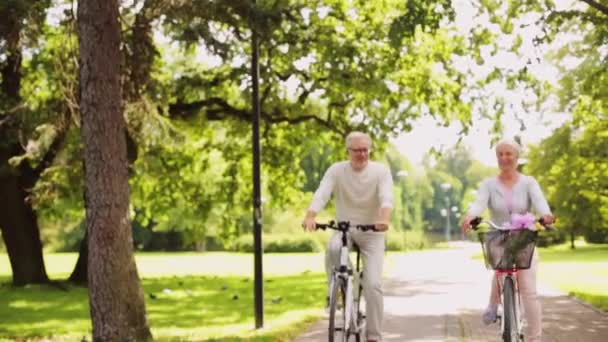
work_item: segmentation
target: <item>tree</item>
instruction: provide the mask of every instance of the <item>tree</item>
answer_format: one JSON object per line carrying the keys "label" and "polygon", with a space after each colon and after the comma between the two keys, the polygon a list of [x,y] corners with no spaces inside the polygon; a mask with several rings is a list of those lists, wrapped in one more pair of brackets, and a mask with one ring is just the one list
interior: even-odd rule
{"label": "tree", "polygon": [[423,169],[419,169],[412,166],[410,162],[398,152],[394,146],[389,146],[384,157],[391,170],[395,186],[395,203],[393,211],[392,222],[394,227],[399,230],[421,230],[425,229],[423,212],[426,207],[430,206],[433,196],[433,190],[429,179]]}
{"label": "tree", "polygon": [[126,340],[145,341],[152,339],[147,320],[143,290],[140,283],[133,254],[133,246],[129,214],[129,193],[126,139],[126,125],[123,115],[120,76],[120,32],[118,0],[83,0],[78,2],[78,23],[80,54],[80,73],[82,128],[85,156],[85,195],[88,242],[89,286],[89,293],[94,341],[122,341]]}
{"label": "tree", "polygon": [[[369,131],[377,142],[411,127],[411,121],[423,115],[431,115],[442,121],[461,120],[465,126],[469,124],[473,99],[463,95],[470,83],[453,63],[454,57],[468,54],[467,47],[478,43],[474,40],[467,41],[450,26],[455,13],[449,1],[357,1],[260,1],[255,7],[249,1],[177,1],[148,0],[121,7],[123,66],[122,75],[130,157],[138,158],[131,169],[135,212],[170,217],[162,226],[179,229],[183,225],[200,237],[211,222],[230,236],[243,230],[237,220],[250,204],[249,140],[249,77],[251,17],[255,11],[262,41],[261,67],[262,81],[262,138],[265,187],[276,202],[296,198],[292,193],[300,187],[305,175],[293,171],[304,157],[309,135],[303,132],[329,132],[332,137],[316,143],[323,144],[329,140],[341,140],[348,131],[358,129]],[[54,101],[37,101],[37,110],[55,114],[69,113],[71,127],[78,124],[78,115],[66,109],[76,96],[72,91],[50,93]],[[24,98],[36,98],[41,85],[55,82],[62,77],[47,62],[26,70],[34,86],[25,89]],[[40,200],[38,190],[52,188],[59,183],[72,194],[78,194],[80,183],[67,181],[75,178],[61,177],[58,167],[43,173],[46,185],[22,190]],[[68,141],[61,167],[71,171],[80,169],[79,140]],[[48,48],[55,39],[45,30],[39,48],[31,49],[36,57],[52,56]],[[217,160],[222,168],[185,167],[175,172],[175,167],[200,156],[204,167]],[[182,183],[174,188],[188,191],[173,193],[158,180],[163,173]],[[32,117],[33,127],[58,125],[48,117]],[[190,204],[200,200],[199,206],[187,205],[179,213],[169,200]],[[154,29],[172,42],[166,45],[153,39]],[[70,26],[69,7],[59,25]],[[148,189],[160,189],[158,196],[145,195]],[[186,151],[179,149],[183,142],[193,148]],[[207,177],[220,185],[208,187]],[[73,37],[66,28],[63,38]],[[61,59],[63,65],[71,65],[68,59]],[[181,134],[165,128],[174,126]],[[49,211],[39,211],[45,219]],[[33,130],[23,135],[31,138]],[[163,166],[162,159],[172,162]],[[200,56],[210,57],[202,62]],[[74,208],[81,202],[74,200]]]}
{"label": "tree", "polygon": [[44,283],[49,281],[44,264],[38,222],[32,203],[31,190],[39,179],[42,172],[53,160],[63,139],[65,130],[61,129],[54,132],[56,139],[46,145],[44,149],[40,149],[38,142],[33,139],[26,149],[19,136],[28,135],[33,131],[28,124],[28,115],[33,115],[24,104],[21,97],[23,46],[23,40],[35,38],[39,33],[38,28],[44,17],[45,10],[48,5],[48,1],[5,1],[0,6],[0,17],[3,18],[0,24],[0,73],[1,77],[0,106],[0,134],[3,138],[0,144],[0,196],[5,204],[0,211],[0,229],[8,253],[13,275],[13,284],[22,285],[33,283]]}

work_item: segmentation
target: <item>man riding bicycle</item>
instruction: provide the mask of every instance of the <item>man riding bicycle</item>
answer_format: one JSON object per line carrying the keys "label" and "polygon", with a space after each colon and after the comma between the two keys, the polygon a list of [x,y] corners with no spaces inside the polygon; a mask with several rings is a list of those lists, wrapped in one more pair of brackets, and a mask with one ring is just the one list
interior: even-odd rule
{"label": "man riding bicycle", "polygon": [[[363,274],[363,293],[366,303],[367,329],[367,342],[380,341],[382,337],[383,301],[382,274],[385,250],[385,233],[388,229],[393,206],[393,183],[390,169],[385,165],[369,160],[372,144],[371,136],[361,132],[351,132],[346,138],[346,145],[349,155],[349,160],[335,163],[328,168],[313,198],[304,220],[305,229],[315,231],[316,216],[325,206],[333,193],[335,200],[338,221],[348,221],[353,225],[375,224],[375,231],[364,231],[354,230],[349,233],[350,243],[354,242],[359,248],[364,259]],[[326,256],[326,269],[329,278],[333,265],[339,265],[339,255],[341,246],[340,233],[334,233],[328,244]]]}

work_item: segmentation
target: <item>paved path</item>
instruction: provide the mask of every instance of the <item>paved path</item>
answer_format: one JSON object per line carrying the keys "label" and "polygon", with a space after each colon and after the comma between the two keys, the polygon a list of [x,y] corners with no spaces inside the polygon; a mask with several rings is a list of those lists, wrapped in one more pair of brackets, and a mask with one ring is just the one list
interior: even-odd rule
{"label": "paved path", "polygon": [[[387,266],[388,271],[385,281],[385,312],[384,341],[499,341],[498,325],[484,326],[481,322],[481,313],[488,300],[490,272],[481,267],[479,261],[472,260],[470,256],[479,251],[479,244],[461,243],[449,250],[427,251],[400,256]],[[608,341],[608,314],[600,312],[581,302],[553,289],[540,285],[539,290],[543,307],[543,342],[585,342]],[[308,331],[293,342],[326,341],[327,321],[322,320],[311,327]]]}

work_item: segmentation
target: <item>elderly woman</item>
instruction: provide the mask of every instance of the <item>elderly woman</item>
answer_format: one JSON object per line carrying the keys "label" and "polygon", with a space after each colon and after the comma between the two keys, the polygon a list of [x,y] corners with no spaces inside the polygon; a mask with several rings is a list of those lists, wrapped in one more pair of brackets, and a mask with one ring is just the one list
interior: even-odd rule
{"label": "elderly woman", "polygon": [[[471,228],[471,220],[488,209],[492,221],[498,224],[510,223],[513,215],[529,213],[532,209],[542,216],[546,224],[550,224],[555,221],[548,204],[536,179],[518,172],[517,168],[521,147],[515,141],[503,140],[496,145],[496,155],[500,172],[497,177],[491,177],[483,181],[477,193],[477,199],[471,206],[462,223],[462,229],[466,234]],[[524,314],[528,323],[527,338],[531,341],[540,341],[542,332],[541,309],[536,288],[536,276],[539,259],[536,250],[533,255],[530,268],[517,273],[518,284],[524,307]],[[489,304],[483,315],[483,320],[486,325],[497,321],[497,309],[499,301],[497,282],[495,276],[492,280]]]}

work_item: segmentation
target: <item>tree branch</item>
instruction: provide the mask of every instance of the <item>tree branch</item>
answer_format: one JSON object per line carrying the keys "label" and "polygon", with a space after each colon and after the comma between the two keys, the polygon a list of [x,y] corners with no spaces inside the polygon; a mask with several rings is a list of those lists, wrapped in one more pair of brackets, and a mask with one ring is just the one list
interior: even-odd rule
{"label": "tree branch", "polygon": [[603,13],[603,14],[608,16],[608,6],[606,6],[596,1],[592,0],[579,0],[583,2],[584,2],[590,6]]}
{"label": "tree branch", "polygon": [[[221,98],[214,97],[204,100],[187,103],[182,102],[171,104],[169,108],[169,114],[171,118],[178,119],[186,119],[199,113],[202,109],[206,109],[205,113],[208,120],[218,121],[230,118],[234,118],[245,121],[251,120],[251,112],[241,109],[236,108]],[[294,117],[290,117],[276,110],[271,114],[265,111],[261,111],[261,117],[263,121],[269,124],[285,123],[292,124],[297,124],[309,121],[314,121],[331,130],[344,136],[344,131],[336,126],[330,119],[325,120],[315,115],[302,115]]]}

